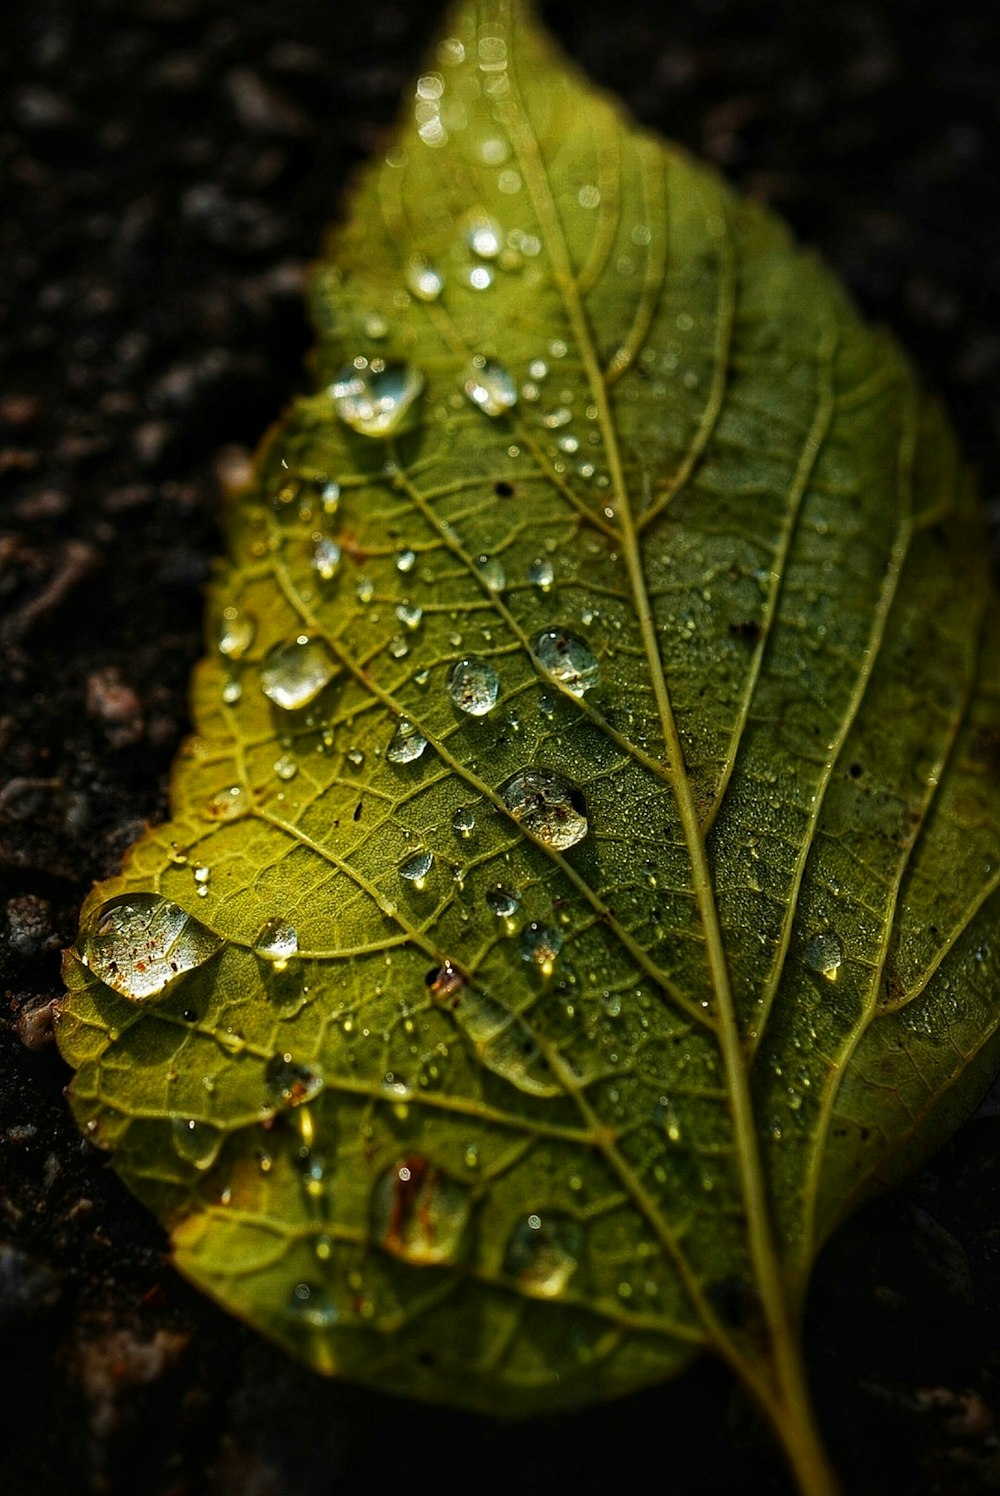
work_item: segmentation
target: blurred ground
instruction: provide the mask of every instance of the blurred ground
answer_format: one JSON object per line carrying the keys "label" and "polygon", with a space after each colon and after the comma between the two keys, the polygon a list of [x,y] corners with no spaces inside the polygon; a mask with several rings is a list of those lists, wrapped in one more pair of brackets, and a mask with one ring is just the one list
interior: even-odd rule
{"label": "blurred ground", "polygon": [[[89,881],[110,872],[143,820],[165,814],[165,772],[184,729],[186,676],[200,646],[200,594],[214,552],[218,470],[238,464],[298,384],[308,337],[300,305],[301,278],[352,166],[376,147],[441,6],[416,0],[247,0],[241,7],[195,0],[8,0],[0,15],[0,1011],[0,1475],[7,1496],[197,1496],[382,1496],[390,1491],[583,1493],[630,1484],[648,1460],[670,1492],[780,1493],[783,1479],[753,1421],[716,1368],[584,1417],[508,1429],[318,1382],[190,1292],[165,1266],[162,1236],[71,1125],[60,1093],[67,1077],[47,1039],[59,957]],[[1000,30],[987,8],[941,1],[682,0],[660,7],[564,0],[545,9],[571,52],[647,121],[715,161],[745,189],[773,203],[835,265],[871,316],[892,326],[953,413],[995,513],[1000,509]],[[989,1106],[910,1187],[866,1211],[831,1245],[818,1272],[808,1328],[818,1401],[848,1492],[969,1495],[1000,1489],[1000,1107]]]}

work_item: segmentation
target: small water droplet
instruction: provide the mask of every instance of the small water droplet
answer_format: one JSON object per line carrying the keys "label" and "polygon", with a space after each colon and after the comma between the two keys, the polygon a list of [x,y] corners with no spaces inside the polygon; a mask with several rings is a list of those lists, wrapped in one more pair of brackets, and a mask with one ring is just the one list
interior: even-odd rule
{"label": "small water droplet", "polygon": [[528,1215],[517,1225],[508,1242],[504,1260],[504,1271],[519,1281],[524,1288],[540,1297],[548,1298],[555,1297],[565,1289],[577,1268],[583,1249],[583,1232],[578,1222],[564,1213],[547,1211]]}
{"label": "small water droplet", "polygon": [[577,697],[581,697],[599,682],[599,666],[587,643],[579,636],[559,628],[548,628],[539,633],[531,643],[532,653],[543,670]]}
{"label": "small water droplet", "polygon": [[210,818],[222,821],[232,820],[245,813],[249,807],[249,797],[241,785],[232,785],[212,796],[207,803],[206,810]]}
{"label": "small water droplet", "polygon": [[578,189],[577,200],[580,206],[589,209],[593,209],[599,206],[601,199],[600,189],[594,184],[587,184]]}
{"label": "small water droplet", "polygon": [[283,754],[274,763],[274,771],[278,778],[285,782],[291,781],[298,774],[298,764],[294,757],[289,754]]}
{"label": "small water droplet", "polygon": [[454,813],[452,819],[452,826],[455,833],[465,838],[470,836],[475,826],[475,816],[473,810],[467,807],[459,807]]}
{"label": "small water droplet", "polygon": [[288,1051],[273,1055],[267,1063],[264,1073],[264,1085],[271,1103],[282,1108],[295,1108],[303,1105],[314,1099],[322,1089],[324,1084],[321,1072],[312,1065],[296,1061]]}
{"label": "small water droplet", "polygon": [[495,705],[498,697],[500,684],[497,672],[488,661],[479,656],[468,656],[454,663],[448,675],[447,688],[451,700],[458,709],[472,716],[483,716],[490,712]]}
{"label": "small water droplet", "polygon": [[289,960],[298,953],[298,938],[296,928],[286,920],[276,917],[268,920],[259,932],[254,945],[255,954],[273,964],[276,970],[281,971],[287,967]]}
{"label": "small water droplet", "polygon": [[446,959],[439,968],[435,968],[428,974],[427,984],[432,996],[439,1001],[452,996],[461,991],[465,984],[465,977],[458,967],[453,964],[450,960]]}
{"label": "small water droplet", "polygon": [[497,219],[486,212],[478,212],[470,218],[467,231],[467,243],[474,254],[484,259],[494,259],[499,255],[503,246],[503,231]]}
{"label": "small water droplet", "polygon": [[378,371],[349,364],[343,367],[329,389],[338,416],[352,429],[362,435],[377,438],[389,437],[401,429],[412,407],[424,388],[424,375],[412,365],[403,363],[388,363]]}
{"label": "small water droplet", "polygon": [[323,1330],[332,1327],[340,1317],[337,1307],[323,1287],[302,1281],[295,1284],[289,1296],[287,1307],[289,1316],[297,1323],[314,1330]]}
{"label": "small water droplet", "polygon": [[809,969],[821,975],[829,981],[836,982],[843,957],[843,948],[839,936],[833,932],[822,932],[813,937],[806,947],[805,960]]}
{"label": "small water droplet", "polygon": [[224,609],[220,623],[218,639],[218,647],[221,654],[230,659],[236,660],[241,658],[251,646],[256,632],[256,624],[254,618],[233,606],[229,606]]}
{"label": "small water droplet", "polygon": [[463,389],[470,401],[490,417],[500,417],[517,403],[517,388],[514,380],[508,369],[497,361],[478,358],[472,361],[465,374]]}
{"label": "small water droplet", "polygon": [[572,412],[568,407],[562,406],[546,414],[543,418],[544,424],[551,429],[557,429],[568,424],[572,419]]}
{"label": "small water droplet", "polygon": [[173,1146],[179,1156],[200,1170],[206,1170],[215,1162],[223,1139],[223,1132],[213,1125],[192,1119],[175,1117],[170,1121]]}
{"label": "small water droplet", "polygon": [[225,682],[221,695],[223,702],[227,705],[234,705],[241,699],[242,693],[242,685],[240,681],[234,677]]}
{"label": "small water droplet", "polygon": [[531,834],[556,850],[565,850],[577,844],[588,834],[588,824],[582,792],[572,781],[554,771],[537,768],[526,768],[512,775],[501,788],[501,795],[511,816]]}
{"label": "small water droplet", "polygon": [[411,572],[416,560],[416,553],[410,548],[399,553],[396,562],[396,569],[401,573],[405,574]]}
{"label": "small water droplet", "polygon": [[365,755],[361,748],[353,747],[346,752],[346,759],[355,767],[360,768],[364,763],[365,759]]}
{"label": "small water droplet", "polygon": [[544,926],[537,922],[533,921],[525,926],[520,939],[520,952],[522,960],[538,965],[545,975],[550,975],[563,943],[563,937],[560,931],[552,927]]}
{"label": "small water droplet", "polygon": [[488,908],[497,918],[509,919],[513,917],[519,906],[519,900],[517,895],[500,882],[485,892],[484,900]]}
{"label": "small water droplet", "polygon": [[412,762],[420,758],[427,747],[427,739],[412,722],[404,718],[400,720],[386,753],[387,759],[394,764],[404,764]]}
{"label": "small water droplet", "polygon": [[430,1264],[454,1261],[460,1256],[470,1210],[469,1198],[465,1188],[419,1154],[398,1160],[382,1173],[373,1190],[371,1210],[372,1235],[390,1252],[413,1263]]}
{"label": "small water droplet", "polygon": [[329,537],[320,536],[315,539],[313,551],[313,567],[322,580],[328,581],[332,579],[338,567],[341,557],[341,547]]}
{"label": "small water droplet", "polygon": [[103,904],[92,917],[82,953],[84,962],[99,980],[129,1000],[141,1004],[158,995],[174,980],[204,964],[224,943],[222,939],[178,905],[156,894],[137,893],[117,897]]}
{"label": "small water droplet", "polygon": [[428,850],[424,849],[409,857],[400,865],[398,870],[401,877],[412,882],[419,889],[423,888],[434,861],[433,853]]}
{"label": "small water droplet", "polygon": [[261,669],[261,689],[268,699],[285,710],[297,710],[310,704],[337,674],[338,668],[322,638],[300,633],[294,638],[275,646],[268,652]]}
{"label": "small water droplet", "polygon": [[493,285],[493,271],[485,265],[476,265],[468,271],[465,278],[469,288],[476,290],[487,290]]}
{"label": "small water droplet", "polygon": [[420,605],[403,602],[396,606],[395,613],[397,619],[412,631],[416,630],[419,626],[423,617],[423,609]]}
{"label": "small water droplet", "polygon": [[442,275],[424,260],[415,256],[408,262],[404,276],[406,286],[417,299],[428,303],[436,301],[440,296],[444,288],[444,281]]}
{"label": "small water droplet", "polygon": [[477,559],[477,573],[490,592],[499,593],[506,589],[507,581],[505,569],[499,559],[482,553]]}
{"label": "small water droplet", "polygon": [[322,486],[320,496],[324,512],[329,515],[335,514],[338,508],[341,494],[340,484],[335,481],[329,481]]}
{"label": "small water droplet", "polygon": [[549,592],[554,580],[554,568],[552,562],[544,557],[534,560],[530,568],[529,575],[530,583],[544,593]]}

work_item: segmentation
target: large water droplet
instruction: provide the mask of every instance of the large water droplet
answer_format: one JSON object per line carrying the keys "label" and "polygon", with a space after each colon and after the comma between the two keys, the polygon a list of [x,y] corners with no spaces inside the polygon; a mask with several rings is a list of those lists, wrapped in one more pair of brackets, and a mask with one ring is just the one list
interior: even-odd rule
{"label": "large water droplet", "polygon": [[329,388],[338,416],[357,433],[370,437],[385,438],[400,430],[412,406],[424,388],[424,375],[413,366],[403,363],[391,363],[376,371],[368,367],[359,368],[353,364],[345,365]]}
{"label": "large water droplet", "polygon": [[476,563],[478,575],[488,590],[494,593],[500,593],[506,588],[507,582],[506,573],[502,563],[498,558],[484,553],[479,556]]}
{"label": "large water droplet", "polygon": [[488,661],[479,656],[468,656],[456,662],[449,673],[447,684],[448,693],[452,701],[461,711],[474,716],[485,716],[495,705],[498,697],[500,684],[497,672]]}
{"label": "large water droplet", "polygon": [[522,931],[520,943],[520,953],[523,960],[538,965],[546,975],[550,974],[563,944],[563,936],[558,929],[532,921]]}
{"label": "large water droplet", "polygon": [[519,906],[519,900],[516,894],[498,882],[494,887],[490,888],[485,895],[485,902],[489,910],[499,918],[509,919],[515,914]]}
{"label": "large water droplet", "polygon": [[585,804],[581,790],[566,777],[548,769],[526,768],[512,775],[501,788],[501,796],[511,816],[531,834],[557,850],[565,850],[577,844],[587,835],[588,827]]}
{"label": "large water droplet", "polygon": [[264,1086],[271,1104],[283,1108],[293,1108],[303,1105],[316,1097],[322,1089],[324,1084],[321,1072],[311,1065],[294,1060],[290,1053],[284,1052],[273,1056],[266,1065],[264,1075]]}
{"label": "large water droplet", "polygon": [[224,609],[220,624],[218,640],[219,651],[226,657],[234,660],[242,657],[252,644],[256,627],[254,619],[233,606],[229,606]]}
{"label": "large water droplet", "polygon": [[261,670],[261,689],[270,700],[285,710],[296,710],[310,704],[336,675],[338,668],[323,639],[306,634],[301,635],[275,646],[268,652]]}
{"label": "large water droplet", "polygon": [[174,1149],[180,1157],[200,1170],[206,1170],[215,1162],[224,1136],[221,1130],[211,1124],[175,1116],[171,1122],[171,1132]]}
{"label": "large water droplet", "polygon": [[413,1263],[428,1264],[452,1262],[460,1257],[470,1211],[470,1201],[466,1189],[420,1154],[398,1160],[382,1173],[373,1189],[371,1209],[371,1227],[374,1237],[390,1252]]}
{"label": "large water droplet", "polygon": [[492,360],[474,359],[466,371],[463,388],[469,400],[490,417],[500,417],[517,403],[517,387],[509,371],[501,364]]}
{"label": "large water droplet", "polygon": [[836,981],[843,958],[843,948],[839,936],[833,932],[822,932],[813,937],[806,947],[805,960],[809,969],[821,975],[831,982]]}
{"label": "large water droplet", "polygon": [[565,1289],[577,1267],[583,1250],[583,1233],[580,1224],[569,1215],[553,1211],[530,1214],[519,1223],[509,1239],[504,1260],[504,1272],[517,1279],[526,1290],[540,1297],[553,1298]]}
{"label": "large water droplet", "polygon": [[410,292],[420,300],[428,303],[438,300],[444,288],[443,276],[423,259],[415,257],[408,262],[405,272],[405,283]]}
{"label": "large water droplet", "polygon": [[84,942],[83,961],[100,981],[131,1001],[142,1003],[160,994],[170,982],[205,963],[225,943],[180,906],[156,894],[139,893],[112,898],[96,912]]}
{"label": "large water droplet", "polygon": [[417,888],[422,888],[433,864],[433,853],[428,850],[424,849],[409,857],[400,865],[398,870],[401,877],[414,883]]}
{"label": "large water droplet", "polygon": [[273,963],[276,970],[282,971],[287,967],[289,960],[298,953],[298,936],[295,927],[285,919],[273,918],[267,921],[261,929],[255,942],[254,949],[258,956]]}
{"label": "large water droplet", "polygon": [[427,740],[413,723],[404,718],[400,720],[386,753],[387,758],[391,763],[404,764],[418,760],[427,748]]}
{"label": "large water droplet", "polygon": [[558,628],[548,628],[539,633],[531,643],[532,652],[542,669],[574,695],[580,698],[599,681],[599,666],[587,643],[577,635]]}

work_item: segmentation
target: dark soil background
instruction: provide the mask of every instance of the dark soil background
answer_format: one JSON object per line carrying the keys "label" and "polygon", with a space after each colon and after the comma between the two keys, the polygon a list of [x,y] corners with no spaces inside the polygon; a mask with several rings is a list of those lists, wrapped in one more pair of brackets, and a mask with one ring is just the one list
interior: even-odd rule
{"label": "dark soil background", "polygon": [[[380,1496],[391,1491],[587,1493],[648,1482],[669,1492],[783,1493],[781,1465],[721,1370],[705,1365],[681,1382],[575,1418],[510,1428],[320,1382],[215,1309],[172,1275],[161,1234],[71,1124],[61,1093],[67,1077],[50,1041],[60,946],[73,938],[77,906],[93,878],[108,874],[145,819],[164,816],[166,771],[186,726],[186,676],[200,648],[201,592],[215,550],[219,476],[238,466],[303,377],[302,276],[353,166],[376,148],[442,8],[429,0],[244,0],[5,0],[0,15],[0,1120],[0,1487],[9,1496],[280,1496]],[[968,0],[676,0],[659,8],[564,0],[545,9],[571,53],[647,121],[718,163],[742,188],[774,204],[838,270],[872,317],[891,325],[953,412],[995,512],[1000,510],[1000,21]],[[813,1294],[807,1335],[819,1409],[848,1493],[1000,1491],[1000,1103],[989,1105],[909,1187],[863,1211],[823,1255]]]}

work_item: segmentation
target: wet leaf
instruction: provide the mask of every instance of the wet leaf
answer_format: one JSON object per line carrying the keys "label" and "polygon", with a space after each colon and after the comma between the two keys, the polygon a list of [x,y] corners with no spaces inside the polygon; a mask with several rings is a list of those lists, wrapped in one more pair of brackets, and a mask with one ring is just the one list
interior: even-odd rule
{"label": "wet leaf", "polygon": [[459,7],[386,154],[360,181],[313,281],[317,383],[264,444],[253,485],[230,509],[230,557],[212,588],[208,654],[194,678],[195,736],[176,765],[171,823],[150,832],[85,907],[60,1035],[78,1120],[170,1230],[178,1267],[213,1296],[323,1371],[496,1412],[579,1404],[666,1376],[706,1348],[724,1356],[771,1415],[804,1484],[828,1490],[804,1403],[796,1332],[809,1268],[824,1237],[864,1196],[910,1169],[968,1112],[996,1067],[1000,852],[1000,643],[981,515],[944,418],[919,392],[906,362],[772,218],[679,151],[641,133],[566,68],[520,4],[488,0]]}

